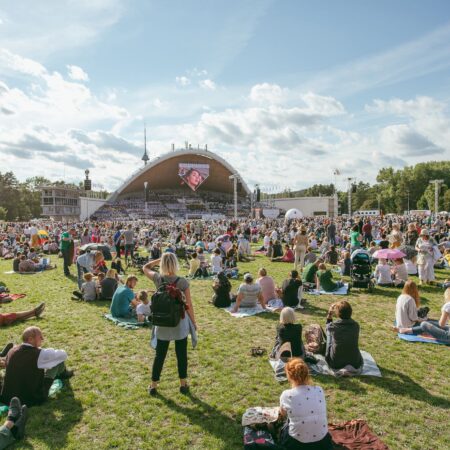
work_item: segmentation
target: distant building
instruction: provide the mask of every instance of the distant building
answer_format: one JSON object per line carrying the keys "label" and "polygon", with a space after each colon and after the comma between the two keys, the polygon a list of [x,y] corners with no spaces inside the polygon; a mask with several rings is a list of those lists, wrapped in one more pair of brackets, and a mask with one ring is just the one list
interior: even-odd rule
{"label": "distant building", "polygon": [[273,205],[276,207],[286,211],[293,208],[300,210],[304,216],[327,216],[332,218],[338,216],[338,203],[337,196],[325,196],[321,197],[308,197],[286,198],[277,198],[273,199]]}
{"label": "distant building", "polygon": [[41,186],[41,198],[42,216],[48,217],[58,221],[67,222],[89,220],[92,215],[106,202],[103,193],[90,191],[85,191],[77,188],[66,186],[60,186],[49,185],[45,186]]}
{"label": "distant building", "polygon": [[47,186],[40,186],[41,194],[41,199],[42,215],[56,220],[65,222],[70,221],[79,220],[80,216],[80,190],[77,188],[73,188],[66,186],[47,185]]}

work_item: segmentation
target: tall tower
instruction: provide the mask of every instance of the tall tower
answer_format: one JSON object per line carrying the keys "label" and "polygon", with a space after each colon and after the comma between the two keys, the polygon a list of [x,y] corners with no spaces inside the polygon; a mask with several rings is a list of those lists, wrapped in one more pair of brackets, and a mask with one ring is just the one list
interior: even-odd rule
{"label": "tall tower", "polygon": [[147,155],[146,140],[146,128],[144,125],[144,154],[141,159],[143,161],[145,166],[149,160],[148,153]]}

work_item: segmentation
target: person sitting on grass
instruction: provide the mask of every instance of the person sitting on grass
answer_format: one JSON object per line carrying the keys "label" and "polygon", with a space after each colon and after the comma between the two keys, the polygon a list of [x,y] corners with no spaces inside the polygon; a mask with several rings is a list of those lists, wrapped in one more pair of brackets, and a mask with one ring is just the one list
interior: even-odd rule
{"label": "person sitting on grass", "polygon": [[276,288],[275,283],[272,277],[267,275],[267,270],[264,268],[260,268],[258,272],[259,277],[256,282],[261,288],[261,292],[266,305],[270,300],[278,299],[278,295],[276,293]]}
{"label": "person sitting on grass", "polygon": [[122,262],[120,256],[113,261],[110,268],[116,270],[117,274],[120,275],[125,274],[125,270],[123,269]]}
{"label": "person sitting on grass", "polygon": [[317,256],[313,251],[312,247],[308,246],[307,249],[304,260],[304,264],[309,265],[307,264],[315,263],[317,259]]}
{"label": "person sitting on grass", "polygon": [[408,279],[408,272],[405,264],[403,258],[399,258],[394,260],[394,264],[391,270],[394,285],[397,287],[403,287],[406,282]]}
{"label": "person sitting on grass", "polygon": [[283,257],[283,251],[281,243],[277,240],[276,239],[273,245],[272,253],[271,257],[272,261],[275,260],[277,259],[275,258]]}
{"label": "person sitting on grass", "polygon": [[75,373],[71,370],[67,370],[65,364],[67,357],[67,353],[63,350],[56,350],[52,348],[42,349],[41,345],[44,339],[42,332],[38,327],[33,326],[25,329],[22,335],[22,344],[13,347],[8,353],[5,360],[5,365],[6,369],[3,386],[0,398],[2,402],[8,404],[13,397],[19,397],[22,402],[28,406],[38,405],[46,401],[48,397],[49,390],[55,379],[70,379]]}
{"label": "person sitting on grass", "polygon": [[13,271],[15,272],[19,272],[19,265],[21,261],[22,252],[17,252],[16,256],[13,260]]}
{"label": "person sitting on grass", "polygon": [[345,250],[343,257],[339,262],[339,263],[341,270],[341,275],[344,276],[351,276],[351,257],[350,252],[346,251]]}
{"label": "person sitting on grass", "polygon": [[96,287],[97,299],[101,298],[101,282],[105,280],[106,274],[102,272],[98,273],[96,281]]}
{"label": "person sitting on grass", "polygon": [[418,309],[420,306],[420,299],[418,287],[414,281],[408,280],[403,287],[402,294],[397,298],[396,309],[396,326],[394,329],[410,328],[414,329],[415,334],[420,334],[419,326],[424,319],[419,317],[418,313]]}
{"label": "person sitting on grass", "polygon": [[116,318],[130,318],[134,316],[135,309],[133,309],[138,303],[135,297],[133,290],[137,283],[137,277],[134,275],[128,275],[126,280],[125,285],[118,286],[112,298],[110,310],[111,315]]}
{"label": "person sitting on grass", "polygon": [[293,263],[295,259],[295,257],[294,253],[290,247],[289,244],[286,244],[284,254],[280,257],[275,257],[270,260],[273,262],[282,262]]}
{"label": "person sitting on grass", "polygon": [[280,416],[287,418],[286,423],[281,432],[280,443],[282,448],[291,450],[302,449],[332,450],[333,446],[332,440],[328,430],[327,412],[326,401],[323,389],[319,386],[312,385],[307,364],[301,358],[293,358],[286,364],[285,368],[286,376],[292,388],[283,391],[280,397]]}
{"label": "person sitting on grass", "polygon": [[377,285],[382,286],[392,286],[393,284],[391,273],[391,269],[389,265],[387,264],[387,260],[382,258],[381,258],[375,269],[374,276],[376,280]]}
{"label": "person sitting on grass", "polygon": [[301,279],[299,278],[299,274],[297,270],[292,270],[289,275],[289,278],[283,281],[281,289],[281,297],[284,307],[292,307],[294,308],[300,306],[300,308],[304,308],[301,305],[303,289]]}
{"label": "person sitting on grass", "polygon": [[249,262],[254,260],[255,259],[251,257],[251,248],[250,244],[248,240],[244,235],[240,235],[239,238],[239,243],[237,251],[238,257],[238,261],[241,262]]}
{"label": "person sitting on grass", "polygon": [[[363,359],[359,349],[359,337],[360,327],[358,323],[351,318],[352,314],[352,308],[349,302],[344,300],[333,304],[330,306],[327,317],[326,332],[327,337],[325,359],[331,369],[337,370],[341,369],[348,365],[357,370],[361,369],[363,364]],[[337,320],[333,322],[333,317],[337,317]]]}
{"label": "person sitting on grass", "polygon": [[219,272],[213,284],[214,294],[212,300],[213,305],[219,308],[225,308],[231,306],[231,284],[228,278],[224,272]]}
{"label": "person sitting on grass", "polygon": [[117,273],[115,269],[109,269],[104,279],[100,283],[100,289],[99,298],[105,300],[111,300],[118,285],[118,277]]}
{"label": "person sitting on grass", "polygon": [[232,312],[237,313],[240,307],[247,308],[252,308],[256,307],[257,303],[260,302],[262,308],[266,310],[266,305],[263,298],[262,294],[261,287],[253,282],[253,276],[249,273],[244,274],[244,282],[240,286],[237,293],[236,302],[235,306]]}
{"label": "person sitting on grass", "polygon": [[318,290],[321,289],[327,292],[333,292],[339,289],[344,286],[342,281],[333,282],[333,276],[331,270],[327,269],[326,265],[323,263],[321,263],[318,268],[319,269],[316,274],[316,285]]}
{"label": "person sitting on grass", "polygon": [[319,269],[319,265],[323,263],[323,260],[319,259],[318,259],[313,263],[307,264],[304,268],[304,269],[302,273],[302,282],[305,286],[305,284],[310,287],[315,286],[316,286],[316,274]]}
{"label": "person sitting on grass", "polygon": [[216,274],[220,273],[223,269],[223,264],[220,250],[216,248],[213,252],[213,254],[211,257],[211,262],[212,274]]}
{"label": "person sitting on grass", "polygon": [[326,262],[332,265],[337,265],[339,256],[334,245],[331,245],[330,250],[327,251],[324,256]]}
{"label": "person sitting on grass", "polygon": [[[302,326],[300,323],[296,323],[295,313],[293,309],[289,307],[284,307],[281,311],[279,324],[276,330],[277,334],[275,339],[275,343],[271,353],[271,358],[280,358],[288,356],[304,358],[305,352],[302,340]],[[291,351],[289,354],[280,353],[280,350],[283,344],[288,343],[290,343]]]}
{"label": "person sitting on grass", "polygon": [[52,266],[47,264],[41,263],[36,263],[31,260],[27,259],[25,255],[22,254],[20,258],[19,269],[19,273],[29,273],[40,272],[46,270],[50,270],[56,268],[56,265]]}
{"label": "person sitting on grass", "polygon": [[194,252],[191,254],[191,258],[189,260],[189,269],[188,276],[193,278],[194,276],[195,278],[196,274],[200,267],[200,262],[197,256],[197,254],[198,253]]}
{"label": "person sitting on grass", "polygon": [[394,327],[394,332],[405,334],[416,334],[427,333],[440,341],[450,345],[450,329],[449,325],[450,317],[450,288],[447,288],[444,294],[444,300],[445,302],[441,310],[441,316],[437,324],[432,323],[427,321],[423,321],[418,325],[411,327]]}
{"label": "person sitting on grass", "polygon": [[40,303],[36,308],[26,311],[14,313],[0,313],[0,327],[10,325],[16,322],[26,320],[30,318],[36,317],[40,317],[45,308],[45,303]]}
{"label": "person sitting on grass", "polygon": [[145,322],[150,315],[151,313],[149,300],[148,296],[148,292],[144,290],[139,290],[136,299],[140,302],[136,307],[136,313],[138,321],[139,322]]}
{"label": "person sitting on grass", "polygon": [[20,401],[17,397],[13,397],[9,404],[8,414],[6,419],[2,426],[0,426],[0,450],[6,448],[12,444],[24,438],[25,432],[25,428],[28,417],[28,409],[26,405],[22,405]]}
{"label": "person sitting on grass", "polygon": [[96,251],[95,254],[93,273],[96,275],[100,272],[106,273],[108,269],[107,268],[104,257],[102,251]]}
{"label": "person sitting on grass", "polygon": [[97,299],[97,288],[96,283],[93,278],[93,273],[85,273],[83,276],[84,282],[81,287],[81,291],[73,291],[73,295],[75,300],[93,301]]}

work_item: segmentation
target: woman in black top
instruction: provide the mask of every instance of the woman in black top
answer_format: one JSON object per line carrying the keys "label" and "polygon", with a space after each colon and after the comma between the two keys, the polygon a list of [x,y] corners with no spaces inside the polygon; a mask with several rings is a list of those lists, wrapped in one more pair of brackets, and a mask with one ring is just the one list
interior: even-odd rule
{"label": "woman in black top", "polygon": [[302,287],[302,282],[299,278],[298,270],[293,270],[290,274],[290,278],[284,281],[282,285],[282,290],[281,297],[284,306],[296,307],[301,299],[302,292],[298,290]]}
{"label": "woman in black top", "polygon": [[274,346],[271,353],[271,358],[290,356],[284,352],[278,355],[280,347],[288,341],[290,344],[292,357],[297,357],[304,358],[305,353],[302,341],[302,328],[301,324],[295,322],[295,313],[293,309],[289,307],[282,308],[280,315],[280,322],[277,328],[277,334]]}
{"label": "woman in black top", "polygon": [[216,307],[220,308],[229,307],[231,304],[230,291],[231,293],[231,284],[224,272],[220,272],[217,276],[217,280],[214,282],[213,287],[215,294],[213,295],[212,302]]}
{"label": "woman in black top", "polygon": [[106,300],[111,300],[118,285],[117,277],[117,273],[115,269],[111,269],[106,273],[106,277],[102,280],[100,284],[101,288],[100,298]]}

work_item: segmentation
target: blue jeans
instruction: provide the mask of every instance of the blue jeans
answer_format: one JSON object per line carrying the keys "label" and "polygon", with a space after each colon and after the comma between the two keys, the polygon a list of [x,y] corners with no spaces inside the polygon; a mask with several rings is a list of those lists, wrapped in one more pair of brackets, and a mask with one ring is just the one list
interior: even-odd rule
{"label": "blue jeans", "polygon": [[420,327],[422,332],[428,333],[437,339],[443,342],[448,343],[450,344],[450,329],[448,326],[442,327],[439,326],[427,321],[421,323]]}
{"label": "blue jeans", "polygon": [[16,441],[10,429],[3,425],[3,426],[0,427],[0,450],[5,449]]}

